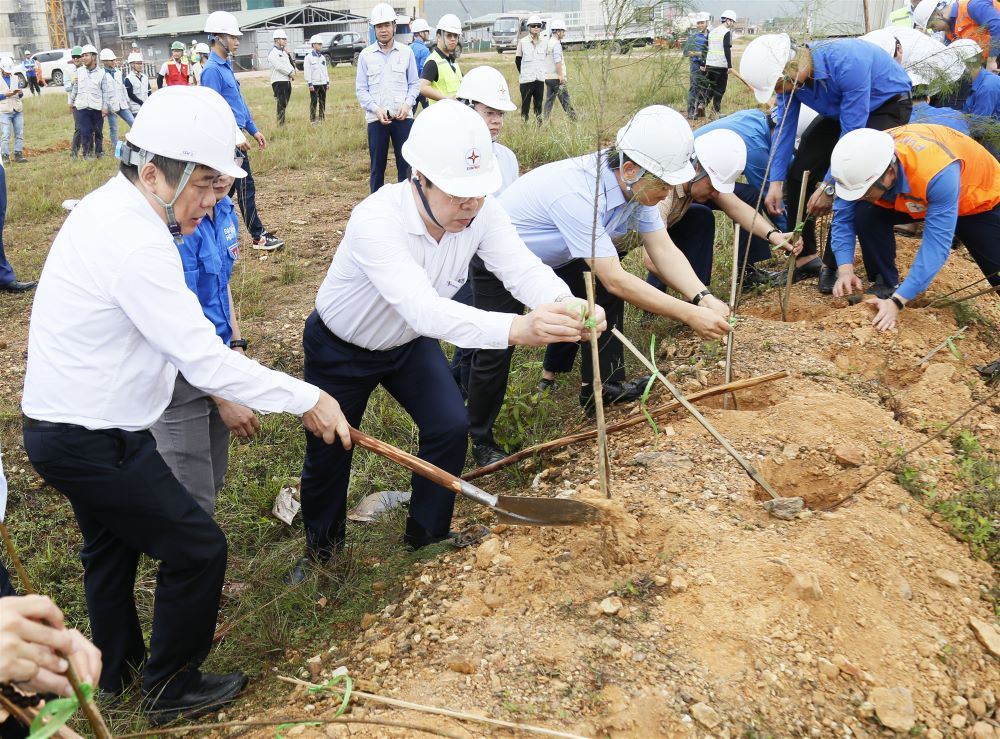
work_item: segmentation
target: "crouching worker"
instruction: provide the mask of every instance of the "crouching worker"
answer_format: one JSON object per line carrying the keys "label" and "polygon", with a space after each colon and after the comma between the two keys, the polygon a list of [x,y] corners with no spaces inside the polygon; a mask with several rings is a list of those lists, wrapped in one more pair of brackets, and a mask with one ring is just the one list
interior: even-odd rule
{"label": "crouching worker", "polygon": [[[307,319],[304,335],[305,378],[338,395],[350,423],[360,425],[370,394],[381,384],[415,420],[420,432],[418,457],[452,473],[459,474],[466,458],[468,418],[459,389],[453,379],[438,340],[461,346],[500,349],[516,344],[540,346],[559,341],[585,341],[586,303],[572,296],[569,287],[525,247],[501,205],[489,195],[501,186],[502,178],[488,127],[479,113],[455,101],[443,100],[420,113],[402,150],[415,171],[410,181],[384,186],[355,207],[316,300],[316,311]],[[291,584],[304,580],[311,562],[326,563],[344,544],[351,453],[308,440],[301,486],[302,513],[306,530],[306,555],[289,574]],[[416,549],[449,536],[455,493],[415,475],[403,542]],[[535,308],[526,315],[479,310],[450,299],[467,279],[471,259],[476,255],[521,302]],[[604,330],[603,310],[595,311],[596,331]]]}
{"label": "crouching worker", "polygon": [[[330,443],[350,444],[349,429],[336,401],[318,388],[260,365],[225,346],[186,283],[177,244],[195,231],[216,203],[213,184],[219,176],[244,177],[244,171],[234,163],[234,116],[221,95],[205,87],[173,86],[150,97],[126,138],[119,174],[80,202],[63,224],[49,252],[33,305],[23,401],[25,451],[40,476],[69,500],[83,537],[84,587],[94,644],[102,651],[104,666],[98,687],[110,695],[122,693],[141,669],[141,705],[153,725],[208,713],[233,700],[248,682],[244,673],[208,674],[199,669],[212,647],[227,559],[227,540],[217,525],[162,460],[149,429],[169,405],[178,371],[193,388],[261,411],[300,414],[306,427]],[[148,655],[133,593],[139,558],[143,553],[159,563]]]}
{"label": "crouching worker", "polygon": [[[877,310],[872,324],[882,332],[894,328],[905,305],[925,290],[950,255],[953,236],[959,237],[991,284],[1000,287],[1000,165],[982,145],[946,126],[913,123],[883,132],[862,128],[846,134],[836,145],[831,161],[837,196],[832,227],[832,245],[838,266],[834,295],[842,297],[864,287],[853,270],[855,235],[860,242],[866,273],[875,284],[868,292],[873,295],[865,300]],[[895,258],[896,246],[893,225],[924,220],[923,238],[910,270],[901,284]]]}

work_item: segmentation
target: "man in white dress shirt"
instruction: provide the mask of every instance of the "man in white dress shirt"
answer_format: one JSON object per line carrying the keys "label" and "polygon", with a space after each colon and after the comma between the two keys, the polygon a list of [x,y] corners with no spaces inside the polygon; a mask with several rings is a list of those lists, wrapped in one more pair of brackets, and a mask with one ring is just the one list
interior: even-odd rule
{"label": "man in white dress shirt", "polygon": [[[444,340],[459,346],[503,348],[513,344],[537,345],[584,339],[585,302],[570,296],[569,287],[527,250],[498,202],[489,195],[502,184],[488,128],[478,113],[456,101],[444,100],[421,112],[403,149],[415,172],[410,181],[385,186],[355,207],[316,300],[316,311],[307,319],[304,333],[305,379],[337,395],[351,424],[359,426],[370,395],[380,383],[413,417],[420,431],[418,457],[457,475],[466,457],[468,420],[463,402],[438,341]],[[312,562],[325,563],[344,543],[351,453],[308,440],[301,485],[302,512],[306,531],[306,556],[295,565],[288,578],[290,584],[303,581]],[[412,500],[403,541],[415,549],[448,537],[454,503],[453,492],[414,475]],[[470,260],[477,254],[504,285],[534,310],[524,316],[478,310],[450,299],[467,279]],[[595,330],[604,330],[604,314],[595,312]]]}
{"label": "man in white dress shirt", "polygon": [[[69,216],[49,251],[33,306],[23,401],[25,449],[38,474],[70,500],[83,536],[84,585],[93,638],[105,657],[99,688],[110,694],[120,693],[132,682],[132,671],[142,667],[143,706],[153,724],[209,712],[236,697],[247,682],[245,674],[210,675],[198,669],[211,648],[227,559],[227,540],[213,520],[176,479],[158,453],[149,429],[169,404],[178,370],[193,387],[261,411],[300,414],[306,427],[331,444],[338,438],[349,447],[349,429],[336,401],[316,387],[264,367],[223,345],[186,282],[176,241],[192,233],[214,205],[213,181],[219,176],[244,177],[244,171],[234,161],[234,116],[221,95],[205,87],[175,86],[151,96],[126,138],[120,174],[82,200]],[[160,561],[148,658],[132,592],[140,553]]]}

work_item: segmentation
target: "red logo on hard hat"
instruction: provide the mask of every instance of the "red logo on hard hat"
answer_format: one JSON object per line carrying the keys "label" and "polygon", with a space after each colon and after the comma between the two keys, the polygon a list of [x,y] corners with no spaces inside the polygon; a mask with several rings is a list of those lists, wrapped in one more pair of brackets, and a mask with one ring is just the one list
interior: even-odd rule
{"label": "red logo on hard hat", "polygon": [[468,170],[480,169],[479,160],[481,159],[481,155],[478,149],[472,147],[468,152],[465,158],[468,164],[467,169]]}

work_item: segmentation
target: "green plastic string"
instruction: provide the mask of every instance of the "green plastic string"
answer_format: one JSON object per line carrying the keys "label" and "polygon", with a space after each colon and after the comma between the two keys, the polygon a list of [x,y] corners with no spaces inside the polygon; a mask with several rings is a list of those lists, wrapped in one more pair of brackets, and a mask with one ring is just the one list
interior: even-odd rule
{"label": "green plastic string", "polygon": [[[340,706],[333,717],[335,719],[341,716],[346,710],[353,692],[353,680],[346,672],[335,676],[320,685],[309,687],[307,692],[311,694],[327,691],[333,691],[338,684],[343,683],[343,698]],[[285,739],[280,732],[296,726],[321,726],[325,722],[291,722],[277,726],[275,731],[276,739]]]}
{"label": "green plastic string", "polygon": [[[641,397],[640,404],[641,409],[652,428],[657,438],[659,433],[658,427],[648,410],[647,403],[651,390],[657,376],[653,373],[647,382],[643,393]],[[650,337],[650,357],[654,367],[656,364],[655,350],[656,342],[656,338],[655,334]]]}
{"label": "green plastic string", "polygon": [[[80,707],[78,699],[74,695],[67,697],[47,702],[32,722],[30,728],[29,739],[46,739],[54,735],[58,730],[64,726]],[[80,684],[80,690],[87,702],[91,701],[93,692],[92,687],[86,683]]]}
{"label": "green plastic string", "polygon": [[579,304],[581,319],[585,328],[592,329],[596,328],[596,320],[592,316],[587,318],[587,307],[584,303]]}

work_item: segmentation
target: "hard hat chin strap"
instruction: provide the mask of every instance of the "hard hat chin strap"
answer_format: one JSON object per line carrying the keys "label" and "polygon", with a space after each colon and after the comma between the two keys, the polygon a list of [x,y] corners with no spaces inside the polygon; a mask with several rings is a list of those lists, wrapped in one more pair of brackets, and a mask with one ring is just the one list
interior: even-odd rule
{"label": "hard hat chin strap", "polygon": [[[168,203],[151,190],[147,192],[165,211],[167,225],[171,235],[178,246],[183,243],[183,235],[179,224],[176,219],[174,206],[188,183],[197,165],[195,162],[187,162],[176,187],[172,198]],[[154,154],[145,150],[138,150],[119,142],[119,157],[123,164],[134,166],[140,171],[146,164],[152,162]]]}
{"label": "hard hat chin strap", "polygon": [[633,185],[639,182],[646,173],[646,169],[638,165],[639,169],[637,174],[631,178],[625,177],[624,170],[625,156],[623,152],[619,151],[619,169],[622,179],[626,186],[626,190],[631,200],[634,196],[633,189]]}
{"label": "hard hat chin strap", "polygon": [[426,212],[437,227],[445,230],[444,226],[440,224],[433,212],[424,191],[418,175],[414,174],[411,179],[414,182],[417,193]]}

